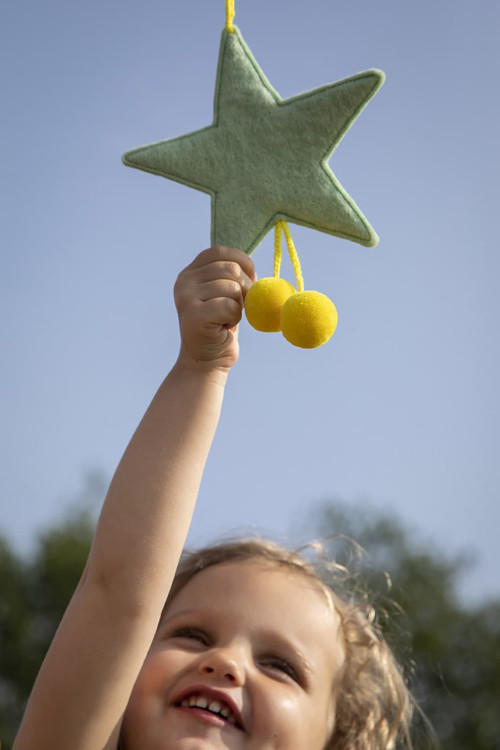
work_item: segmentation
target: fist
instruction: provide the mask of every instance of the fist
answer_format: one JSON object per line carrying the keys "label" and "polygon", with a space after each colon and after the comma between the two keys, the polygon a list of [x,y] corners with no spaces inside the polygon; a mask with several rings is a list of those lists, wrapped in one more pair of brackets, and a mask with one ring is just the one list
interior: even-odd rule
{"label": "fist", "polygon": [[246,293],[256,278],[253,262],[245,253],[237,249],[218,246],[201,252],[179,275],[174,287],[174,298],[178,313],[181,336],[181,347],[180,358],[184,366],[230,368],[238,359],[238,324],[241,318]]}

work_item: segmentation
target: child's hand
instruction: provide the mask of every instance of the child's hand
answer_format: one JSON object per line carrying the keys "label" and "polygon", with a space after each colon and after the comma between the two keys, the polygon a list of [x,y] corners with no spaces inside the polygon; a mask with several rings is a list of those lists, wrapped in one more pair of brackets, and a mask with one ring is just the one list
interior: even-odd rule
{"label": "child's hand", "polygon": [[179,275],[174,288],[174,296],[179,318],[181,337],[181,349],[178,363],[190,368],[211,367],[227,370],[235,363],[238,357],[238,344],[237,327],[242,315],[245,295],[256,278],[253,261],[243,252],[237,249],[218,246],[201,252]]}

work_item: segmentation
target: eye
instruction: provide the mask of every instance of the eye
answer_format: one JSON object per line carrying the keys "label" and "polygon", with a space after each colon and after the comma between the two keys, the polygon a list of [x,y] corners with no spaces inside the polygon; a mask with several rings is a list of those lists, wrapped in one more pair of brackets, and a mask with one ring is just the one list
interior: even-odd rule
{"label": "eye", "polygon": [[205,646],[208,646],[210,642],[208,635],[202,630],[192,627],[177,627],[170,635],[171,638],[178,638],[182,639],[191,640],[199,643]]}
{"label": "eye", "polygon": [[276,672],[281,673],[292,679],[294,681],[301,684],[301,680],[295,668],[286,660],[280,657],[273,656],[263,659],[261,663],[264,667]]}

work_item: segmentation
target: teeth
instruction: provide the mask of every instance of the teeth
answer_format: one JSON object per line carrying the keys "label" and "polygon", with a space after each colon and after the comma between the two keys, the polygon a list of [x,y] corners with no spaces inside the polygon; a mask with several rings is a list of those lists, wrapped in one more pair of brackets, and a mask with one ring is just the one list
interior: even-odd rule
{"label": "teeth", "polygon": [[205,697],[201,696],[192,696],[190,699],[190,705],[202,708],[207,708],[208,704],[208,700]]}
{"label": "teeth", "polygon": [[215,714],[218,714],[224,718],[234,726],[236,723],[236,718],[228,706],[216,700],[209,700],[205,697],[201,695],[192,695],[181,702],[181,707],[196,707],[206,709]]}

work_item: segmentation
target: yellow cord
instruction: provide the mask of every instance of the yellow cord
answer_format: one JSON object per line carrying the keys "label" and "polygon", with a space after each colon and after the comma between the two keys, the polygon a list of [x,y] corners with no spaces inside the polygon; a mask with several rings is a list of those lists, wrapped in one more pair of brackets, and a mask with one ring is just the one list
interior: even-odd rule
{"label": "yellow cord", "polygon": [[275,228],[274,259],[274,278],[279,277],[282,253],[281,248],[281,232],[284,233],[290,259],[295,273],[297,284],[297,292],[304,292],[304,283],[299,259],[291,235],[287,222],[281,220],[276,223]]}
{"label": "yellow cord", "polygon": [[233,22],[235,15],[235,0],[226,0],[226,24],[225,28],[227,32],[233,33],[235,28]]}
{"label": "yellow cord", "polygon": [[282,226],[286,241],[289,255],[295,272],[297,283],[297,291],[301,293],[304,289],[304,283],[300,263],[290,232],[287,222],[283,221]]}
{"label": "yellow cord", "polygon": [[282,255],[281,240],[281,223],[280,221],[275,224],[274,250],[274,278],[279,278],[279,274],[280,270]]}

